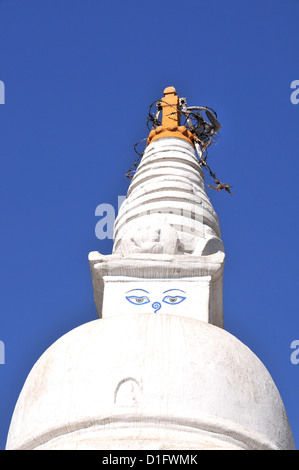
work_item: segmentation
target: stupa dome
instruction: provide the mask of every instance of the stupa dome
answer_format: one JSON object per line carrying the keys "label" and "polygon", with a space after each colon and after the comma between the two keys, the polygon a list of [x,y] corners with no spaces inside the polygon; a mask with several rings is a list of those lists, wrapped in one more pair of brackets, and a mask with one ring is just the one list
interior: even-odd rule
{"label": "stupa dome", "polygon": [[96,320],[78,327],[57,340],[41,357],[34,366],[25,383],[14,412],[8,437],[7,449],[231,449],[294,449],[294,442],[286,413],[278,391],[267,369],[250,349],[229,333],[218,327],[202,321],[174,315],[129,313]]}

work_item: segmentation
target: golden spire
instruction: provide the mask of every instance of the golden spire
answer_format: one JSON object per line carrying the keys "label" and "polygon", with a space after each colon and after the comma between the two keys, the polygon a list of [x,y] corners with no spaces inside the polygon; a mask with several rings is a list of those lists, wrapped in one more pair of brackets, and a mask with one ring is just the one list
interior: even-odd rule
{"label": "golden spire", "polygon": [[160,102],[162,109],[162,125],[157,127],[150,132],[147,142],[147,145],[156,140],[165,137],[175,137],[183,139],[189,142],[194,146],[194,135],[184,126],[180,126],[180,117],[181,115],[179,98],[174,87],[172,86],[165,88],[164,95]]}

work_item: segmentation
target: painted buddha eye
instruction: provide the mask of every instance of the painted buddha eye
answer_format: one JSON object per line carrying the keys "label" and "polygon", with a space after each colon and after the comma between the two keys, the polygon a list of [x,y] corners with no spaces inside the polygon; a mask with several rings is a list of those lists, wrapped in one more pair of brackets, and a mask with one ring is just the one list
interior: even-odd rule
{"label": "painted buddha eye", "polygon": [[135,305],[142,305],[146,304],[150,302],[149,298],[145,296],[140,297],[136,296],[126,296],[126,299],[130,302]]}
{"label": "painted buddha eye", "polygon": [[186,297],[180,296],[166,296],[163,298],[163,302],[170,304],[178,304],[182,302],[186,299]]}

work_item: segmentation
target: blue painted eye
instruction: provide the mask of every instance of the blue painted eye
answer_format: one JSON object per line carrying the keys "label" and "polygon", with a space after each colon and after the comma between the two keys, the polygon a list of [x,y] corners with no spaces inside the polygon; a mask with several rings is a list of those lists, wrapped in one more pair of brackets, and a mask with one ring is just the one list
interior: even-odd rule
{"label": "blue painted eye", "polygon": [[126,296],[126,299],[130,302],[135,305],[143,305],[148,303],[151,301],[147,298],[149,297],[144,296],[140,297],[136,296]]}
{"label": "blue painted eye", "polygon": [[178,296],[166,296],[163,298],[163,302],[170,304],[178,304],[182,302],[186,299],[186,297]]}

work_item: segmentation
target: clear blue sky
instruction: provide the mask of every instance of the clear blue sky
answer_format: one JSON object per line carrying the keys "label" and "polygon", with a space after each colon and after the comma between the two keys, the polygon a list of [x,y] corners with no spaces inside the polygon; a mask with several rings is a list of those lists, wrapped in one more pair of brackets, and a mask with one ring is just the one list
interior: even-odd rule
{"label": "clear blue sky", "polygon": [[186,96],[190,105],[208,105],[216,110],[222,126],[217,145],[210,148],[208,161],[220,180],[233,185],[233,196],[208,189],[208,194],[219,217],[226,251],[226,263],[224,275],[224,304],[225,328],[246,344],[262,361],[270,372],[280,392],[288,414],[296,445],[299,449],[299,366],[291,363],[291,342],[299,339],[298,300],[298,190],[299,105],[290,103],[291,82],[299,79],[298,61],[299,39],[299,0],[220,0],[183,2],[176,0],[114,0],[0,0],[0,79],[5,85],[5,105],[0,105],[1,283],[0,339],[5,343],[5,365],[0,365],[0,448],[4,448],[10,420],[16,401],[30,369],[46,348],[62,335],[73,328],[96,318],[87,253],[97,250],[105,254],[111,253],[112,241],[99,241],[95,235],[95,208],[102,203],[117,204],[117,196],[126,194],[129,181],[124,175],[135,160],[134,144],[147,136],[146,117],[150,103],[161,97],[165,86],[175,86],[180,96]]}

